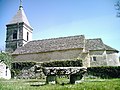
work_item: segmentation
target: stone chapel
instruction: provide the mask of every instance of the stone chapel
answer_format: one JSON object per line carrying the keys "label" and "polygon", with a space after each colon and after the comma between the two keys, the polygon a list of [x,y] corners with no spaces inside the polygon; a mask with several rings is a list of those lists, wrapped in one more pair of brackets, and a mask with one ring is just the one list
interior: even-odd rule
{"label": "stone chapel", "polygon": [[71,36],[65,37],[53,38],[49,39],[37,40],[32,40],[32,35],[33,29],[29,23],[29,22],[25,14],[22,4],[20,4],[19,8],[16,14],[6,26],[7,27],[6,34],[6,52],[12,53],[12,57],[13,56],[15,61],[13,62],[27,62],[31,61],[40,62],[38,63],[43,62],[57,60],[72,60],[76,58],[81,58],[83,61],[83,65],[87,67],[100,66],[119,66],[119,54],[118,56],[119,51],[107,45],[103,42],[101,38],[87,39],[86,39],[84,35]]}

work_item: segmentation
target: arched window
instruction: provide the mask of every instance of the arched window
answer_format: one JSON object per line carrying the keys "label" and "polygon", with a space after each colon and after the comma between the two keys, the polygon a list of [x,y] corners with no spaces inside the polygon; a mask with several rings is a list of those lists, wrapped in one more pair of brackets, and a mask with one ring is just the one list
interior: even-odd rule
{"label": "arched window", "polygon": [[13,35],[13,39],[17,39],[17,30],[14,30]]}

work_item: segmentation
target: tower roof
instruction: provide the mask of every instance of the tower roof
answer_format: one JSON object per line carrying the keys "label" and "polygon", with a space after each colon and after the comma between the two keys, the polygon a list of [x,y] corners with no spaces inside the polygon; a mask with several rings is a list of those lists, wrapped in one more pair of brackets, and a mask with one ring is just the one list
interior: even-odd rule
{"label": "tower roof", "polygon": [[8,24],[12,24],[24,22],[26,24],[31,27],[28,20],[26,16],[22,5],[20,1],[20,4],[19,9],[16,14],[11,20]]}

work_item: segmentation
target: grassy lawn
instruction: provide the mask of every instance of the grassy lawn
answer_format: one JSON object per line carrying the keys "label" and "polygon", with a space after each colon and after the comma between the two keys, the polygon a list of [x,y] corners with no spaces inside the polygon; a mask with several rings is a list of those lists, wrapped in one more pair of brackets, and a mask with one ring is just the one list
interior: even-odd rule
{"label": "grassy lawn", "polygon": [[[38,86],[37,85],[41,85],[39,84],[42,83],[46,80],[0,80],[0,90],[120,90],[120,79],[88,79],[90,80],[86,80],[82,82],[79,84],[73,84],[75,85],[70,84],[60,85],[62,84],[50,85],[45,85]],[[32,85],[36,85],[37,86],[34,86]]]}

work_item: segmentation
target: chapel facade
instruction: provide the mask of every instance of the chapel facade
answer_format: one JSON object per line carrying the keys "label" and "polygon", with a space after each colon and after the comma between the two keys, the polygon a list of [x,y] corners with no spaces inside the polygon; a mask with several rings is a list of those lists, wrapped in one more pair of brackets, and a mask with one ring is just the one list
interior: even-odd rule
{"label": "chapel facade", "polygon": [[24,12],[23,7],[21,4],[17,13],[7,25],[6,42],[6,51],[12,53],[12,57],[13,56],[15,61],[13,62],[29,62],[34,61],[40,63],[48,61],[59,60],[72,60],[76,58],[79,58],[83,60],[83,66],[89,67],[98,66],[119,66],[119,54],[118,56],[119,51],[105,44],[104,43],[101,38],[90,39],[86,39],[84,35],[71,36],[65,37],[53,38],[49,39],[37,40],[32,40],[32,32],[33,30],[29,23],[27,18]]}

